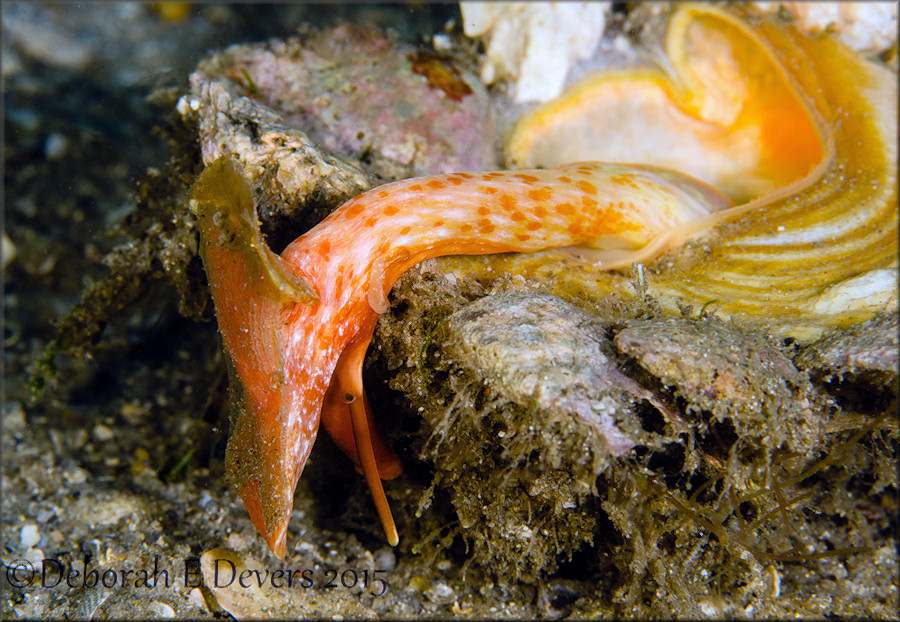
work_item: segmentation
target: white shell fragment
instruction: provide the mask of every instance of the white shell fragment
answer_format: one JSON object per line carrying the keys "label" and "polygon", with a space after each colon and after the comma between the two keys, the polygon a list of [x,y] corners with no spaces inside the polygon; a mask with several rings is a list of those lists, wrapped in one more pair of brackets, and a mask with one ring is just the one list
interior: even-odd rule
{"label": "white shell fragment", "polygon": [[867,272],[857,277],[847,279],[826,288],[818,298],[810,302],[811,312],[821,315],[843,313],[849,310],[863,309],[873,311],[896,309],[898,298],[898,273],[896,269],[878,269]]}
{"label": "white shell fragment", "polygon": [[602,36],[611,2],[499,2],[460,2],[465,35],[485,38],[486,54],[481,71],[481,78],[487,85],[506,78],[510,84],[510,93],[516,102],[547,101],[561,93],[567,74],[576,61],[589,58]]}
{"label": "white shell fragment", "polygon": [[38,526],[32,523],[27,523],[21,528],[20,535],[20,546],[25,549],[31,548],[39,542],[41,537],[38,528]]}
{"label": "white shell fragment", "polygon": [[888,49],[897,43],[897,2],[847,2],[818,1],[814,2],[757,2],[753,4],[765,11],[775,11],[779,8],[785,9],[797,19],[797,26],[808,33],[814,34],[828,30],[833,30],[841,41],[857,51],[867,51],[878,53]]}

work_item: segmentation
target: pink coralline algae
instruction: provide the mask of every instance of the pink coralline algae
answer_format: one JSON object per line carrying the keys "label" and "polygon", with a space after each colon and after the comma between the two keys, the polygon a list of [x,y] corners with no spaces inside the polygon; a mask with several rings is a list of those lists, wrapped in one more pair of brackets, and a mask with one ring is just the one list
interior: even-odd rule
{"label": "pink coralline algae", "polygon": [[496,168],[497,164],[493,141],[483,139],[494,134],[493,111],[486,91],[474,75],[435,54],[425,71],[418,60],[421,55],[413,46],[387,39],[370,27],[344,25],[319,33],[255,45],[235,45],[202,63],[191,79],[194,85],[204,82],[219,82],[233,95],[245,96],[275,111],[288,126],[301,130],[322,148],[370,163],[378,175],[385,178]]}

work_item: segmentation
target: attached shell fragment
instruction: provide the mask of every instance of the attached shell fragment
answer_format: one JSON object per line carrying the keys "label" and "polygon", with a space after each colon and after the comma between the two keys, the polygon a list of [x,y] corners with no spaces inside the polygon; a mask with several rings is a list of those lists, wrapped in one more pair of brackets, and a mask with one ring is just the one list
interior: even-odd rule
{"label": "attached shell fragment", "polygon": [[540,294],[510,293],[486,297],[463,308],[448,319],[453,352],[467,364],[475,367],[504,394],[522,403],[532,402],[541,409],[573,414],[592,427],[605,439],[612,454],[619,456],[636,445],[617,425],[615,417],[628,413],[628,407],[621,405],[610,393],[652,400],[652,395],[618,370],[614,360],[604,350],[609,350],[609,339],[595,318],[552,295]]}
{"label": "attached shell fragment", "polygon": [[506,78],[511,84],[511,95],[516,102],[546,101],[556,96],[562,91],[565,79],[575,61],[589,57],[599,42],[611,2],[460,2],[465,34],[470,37],[484,37],[487,49],[480,76],[487,85]]}
{"label": "attached shell fragment", "polygon": [[859,2],[839,1],[787,2],[767,2],[753,2],[756,7],[771,12],[785,10],[795,18],[797,27],[810,34],[816,35],[825,32],[833,32],[844,43],[853,49],[875,53],[880,53],[893,47],[896,51],[897,41],[898,18],[896,2]]}

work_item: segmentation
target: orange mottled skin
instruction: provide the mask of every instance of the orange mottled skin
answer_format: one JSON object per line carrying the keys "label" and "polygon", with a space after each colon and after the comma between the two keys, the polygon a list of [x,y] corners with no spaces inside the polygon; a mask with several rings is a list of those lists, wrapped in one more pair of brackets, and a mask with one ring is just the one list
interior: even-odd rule
{"label": "orange mottled skin", "polygon": [[224,342],[243,390],[243,416],[230,440],[237,486],[252,519],[275,553],[283,557],[294,489],[315,439],[320,418],[327,432],[365,475],[389,541],[396,545],[397,533],[379,480],[394,478],[401,472],[400,462],[377,433],[362,389],[362,362],[379,314],[387,309],[387,295],[397,278],[415,263],[438,255],[522,252],[577,245],[621,253],[640,248],[661,232],[728,205],[727,199],[691,178],[663,169],[594,163],[578,163],[555,169],[450,174],[405,180],[378,187],[345,203],[320,224],[291,243],[274,261],[295,283],[313,290],[319,299],[314,302],[291,300],[251,269],[262,243],[238,248],[223,246],[219,220],[208,218],[202,248]]}

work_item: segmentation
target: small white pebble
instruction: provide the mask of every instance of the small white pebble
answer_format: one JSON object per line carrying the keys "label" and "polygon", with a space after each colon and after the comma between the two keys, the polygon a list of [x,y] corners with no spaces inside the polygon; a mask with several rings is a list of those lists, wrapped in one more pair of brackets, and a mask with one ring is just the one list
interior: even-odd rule
{"label": "small white pebble", "polygon": [[23,557],[32,564],[36,566],[40,565],[45,558],[44,552],[40,549],[34,548],[29,548],[25,553]]}
{"label": "small white pebble", "polygon": [[396,566],[396,557],[392,550],[384,548],[376,552],[374,559],[375,568],[379,570],[383,570],[392,571]]}
{"label": "small white pebble", "polygon": [[154,601],[150,606],[151,611],[161,618],[175,618],[175,613],[172,607],[165,603],[160,601]]}
{"label": "small white pebble", "polygon": [[29,549],[35,545],[40,541],[40,534],[37,525],[32,523],[28,523],[22,527],[20,534],[20,546],[25,549]]}
{"label": "small white pebble", "polygon": [[836,579],[840,581],[846,579],[849,575],[849,574],[846,568],[843,564],[836,564],[833,568],[834,574]]}
{"label": "small white pebble", "polygon": [[[25,426],[25,412],[24,408],[20,402],[9,402],[4,407],[2,421],[5,432],[16,431],[21,431]],[[5,233],[2,235],[5,237]]]}
{"label": "small white pebble", "polygon": [[176,104],[176,110],[181,116],[185,116],[189,109],[189,105],[187,101],[187,96],[182,95],[184,96],[180,97]]}
{"label": "small white pebble", "polygon": [[64,135],[55,132],[48,135],[44,143],[44,154],[46,159],[53,160],[61,158],[65,153],[68,147],[69,141]]}
{"label": "small white pebble", "polygon": [[710,617],[718,617],[722,614],[719,609],[711,600],[705,599],[700,599],[697,604],[700,610],[705,616]]}
{"label": "small white pebble", "polygon": [[195,98],[183,95],[176,104],[176,111],[182,116],[186,116],[191,111],[196,112],[200,107],[200,101]]}
{"label": "small white pebble", "polygon": [[104,442],[108,441],[114,438],[115,435],[112,429],[102,424],[97,424],[94,428],[92,434],[97,441]]}
{"label": "small white pebble", "polygon": [[631,51],[633,47],[631,43],[627,37],[623,35],[617,35],[613,41],[613,49],[618,52],[622,53]]}
{"label": "small white pebble", "polygon": [[189,599],[191,603],[204,612],[208,612],[205,600],[199,588],[195,588],[191,590],[189,595]]}
{"label": "small white pebble", "polygon": [[438,605],[449,604],[454,601],[456,597],[454,591],[450,586],[443,582],[439,581],[426,591],[425,595],[428,600]]}
{"label": "small white pebble", "polygon": [[236,532],[229,535],[226,540],[226,544],[228,548],[234,551],[241,551],[245,550],[248,546],[247,540],[243,536]]}
{"label": "small white pebble", "polygon": [[767,569],[771,578],[772,586],[770,597],[776,599],[780,596],[781,590],[781,578],[777,568],[774,564],[770,564]]}
{"label": "small white pebble", "polygon": [[72,466],[71,468],[67,469],[63,472],[63,476],[68,484],[82,484],[86,482],[88,474],[87,471],[76,466]]}
{"label": "small white pebble", "polygon": [[3,232],[0,238],[0,263],[2,263],[2,267],[5,269],[8,264],[14,259],[17,253],[17,250],[15,245],[9,237]]}
{"label": "small white pebble", "polygon": [[452,41],[449,35],[441,33],[433,35],[432,40],[432,44],[435,50],[440,52],[445,51],[451,50],[453,46]]}

